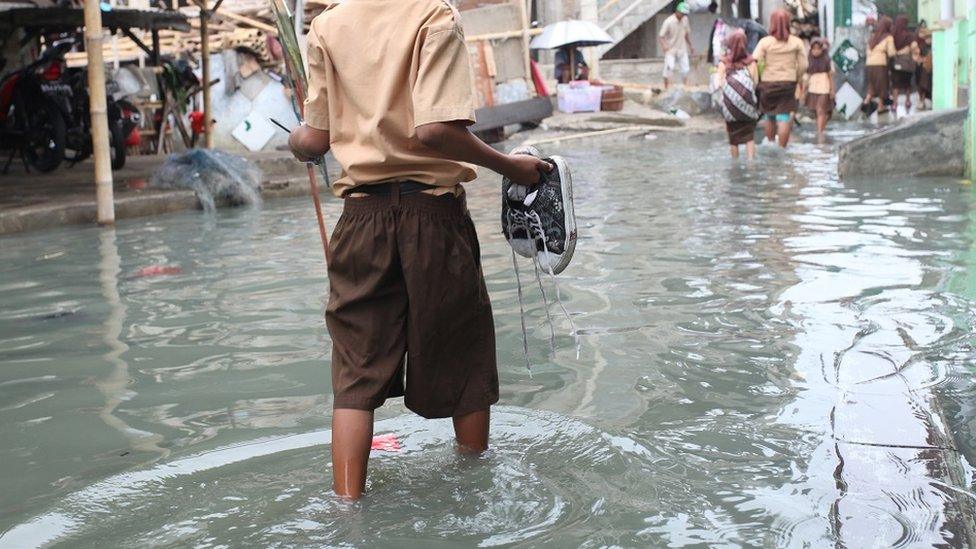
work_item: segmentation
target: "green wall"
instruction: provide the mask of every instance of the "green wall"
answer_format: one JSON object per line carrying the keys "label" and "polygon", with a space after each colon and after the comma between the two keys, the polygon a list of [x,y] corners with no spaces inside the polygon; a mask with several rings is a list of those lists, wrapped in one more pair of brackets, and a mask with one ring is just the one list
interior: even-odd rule
{"label": "green wall", "polygon": [[964,41],[968,47],[968,61],[969,109],[969,114],[966,133],[968,140],[966,149],[968,170],[967,175],[971,181],[976,181],[976,89],[976,42],[976,8],[968,13],[968,36]]}
{"label": "green wall", "polygon": [[[931,28],[934,23],[939,21],[941,17],[941,4],[940,0],[919,0],[917,4],[917,14],[919,20],[925,19]],[[955,0],[955,13],[957,17],[964,17],[967,11],[966,0]]]}
{"label": "green wall", "polygon": [[933,33],[933,110],[956,108],[958,102],[959,46],[959,25],[954,25],[953,27]]}

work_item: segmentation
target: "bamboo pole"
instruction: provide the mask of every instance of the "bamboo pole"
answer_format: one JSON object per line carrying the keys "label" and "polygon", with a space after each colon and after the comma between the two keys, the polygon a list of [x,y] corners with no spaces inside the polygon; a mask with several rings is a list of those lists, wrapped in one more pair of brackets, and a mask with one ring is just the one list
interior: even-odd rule
{"label": "bamboo pole", "polygon": [[[527,90],[534,91],[534,80],[532,74],[530,51],[530,36],[529,32],[531,28],[528,11],[526,7],[526,0],[515,0],[518,6],[522,33],[521,32],[523,54],[523,58],[525,69]],[[536,94],[532,93],[533,97]]]}
{"label": "bamboo pole", "polygon": [[[600,56],[607,50],[603,48],[589,48],[584,57],[589,69],[589,78],[594,79],[599,79],[601,75],[600,68]],[[581,0],[581,19],[599,26],[599,12],[597,0]]]}
{"label": "bamboo pole", "polygon": [[532,28],[527,31],[523,30],[504,31],[500,32],[488,33],[477,35],[465,36],[465,40],[468,42],[478,42],[486,40],[499,40],[520,37],[527,33],[531,37],[542,33],[543,29]]}
{"label": "bamboo pole", "polygon": [[599,130],[562,136],[529,140],[522,143],[523,146],[534,146],[542,144],[548,144],[584,138],[595,137],[620,133],[633,132],[645,132],[650,130],[645,126],[624,126],[603,130]]}
{"label": "bamboo pole", "polygon": [[[200,18],[202,70],[202,82],[207,83],[211,82],[210,73],[210,52],[209,29],[209,21],[211,13],[208,9],[208,0],[201,0]],[[204,139],[204,147],[208,149],[213,149],[213,137],[211,99],[210,86],[204,84],[203,91]]]}
{"label": "bamboo pole", "polygon": [[85,42],[88,64],[89,105],[92,140],[97,209],[97,222],[104,225],[114,223],[115,218],[113,188],[107,114],[106,85],[103,51],[103,30],[99,2],[95,0],[88,0],[84,2]]}

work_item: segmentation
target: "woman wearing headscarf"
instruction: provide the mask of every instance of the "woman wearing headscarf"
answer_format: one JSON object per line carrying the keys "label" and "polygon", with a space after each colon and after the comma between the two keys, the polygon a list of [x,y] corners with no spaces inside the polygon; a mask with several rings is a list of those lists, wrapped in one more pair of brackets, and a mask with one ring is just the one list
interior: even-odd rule
{"label": "woman wearing headscarf", "polygon": [[732,106],[722,108],[733,112],[726,116],[726,128],[729,141],[731,155],[734,159],[739,157],[739,145],[745,145],[747,159],[751,160],[755,158],[755,134],[759,113],[755,90],[759,77],[757,63],[747,50],[747,37],[743,31],[737,30],[728,35],[723,44],[725,53],[718,65],[716,77],[718,85],[723,93],[723,101],[727,101]]}
{"label": "woman wearing headscarf", "polygon": [[[886,112],[889,98],[889,90],[890,84],[888,62],[896,53],[892,31],[892,21],[890,17],[884,16],[879,20],[874,32],[869,40],[866,63],[867,94],[864,101],[865,106],[869,109],[877,108],[878,112]],[[871,105],[876,98],[880,105]]]}
{"label": "woman wearing headscarf", "polygon": [[911,107],[911,100],[912,82],[917,65],[921,59],[921,55],[916,35],[908,29],[908,16],[900,15],[895,18],[892,33],[892,39],[896,52],[891,63],[891,83],[893,98],[893,104],[898,108],[900,95],[904,94],[906,98],[905,103],[906,113]]}
{"label": "woman wearing headscarf", "polygon": [[766,118],[765,125],[766,139],[770,141],[777,138],[780,146],[786,148],[791,134],[793,113],[798,109],[798,83],[806,70],[807,61],[803,41],[790,33],[790,16],[785,10],[779,9],[772,12],[770,22],[770,34],[759,41],[753,54],[756,62],[765,65],[760,75],[758,90],[761,109]]}
{"label": "woman wearing headscarf", "polygon": [[919,108],[922,109],[928,108],[927,102],[930,102],[932,98],[932,77],[933,63],[931,31],[927,27],[926,23],[923,19],[920,23],[917,35],[917,43],[919,48],[920,60],[916,67],[916,82],[920,103]]}
{"label": "woman wearing headscarf", "polygon": [[829,55],[829,44],[824,38],[816,38],[811,42],[808,60],[808,66],[804,81],[804,103],[807,108],[816,113],[818,139],[823,139],[827,122],[831,118],[835,105],[834,67]]}

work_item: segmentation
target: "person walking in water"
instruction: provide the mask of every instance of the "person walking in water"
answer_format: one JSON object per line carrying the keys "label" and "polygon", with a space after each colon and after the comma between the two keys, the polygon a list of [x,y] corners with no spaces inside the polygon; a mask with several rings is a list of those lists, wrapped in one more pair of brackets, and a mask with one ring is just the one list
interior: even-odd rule
{"label": "person walking in water", "polygon": [[816,38],[811,42],[808,60],[808,67],[804,80],[803,93],[805,106],[811,111],[815,113],[818,141],[822,143],[824,139],[826,126],[832,116],[835,106],[834,66],[829,56],[829,44],[824,38]]}
{"label": "person walking in water", "polygon": [[931,107],[932,91],[932,76],[933,66],[932,43],[931,31],[927,27],[925,20],[920,23],[917,35],[917,41],[920,59],[916,67],[916,85],[918,93],[919,102],[918,109],[927,109]]}
{"label": "person walking in water", "polygon": [[500,397],[492,309],[483,276],[477,237],[466,207],[462,183],[476,178],[472,164],[482,165],[521,185],[535,186],[551,165],[533,156],[502,154],[479,140],[466,128],[475,121],[472,67],[457,11],[444,0],[359,0],[333,5],[313,20],[308,37],[308,89],[304,124],[291,134],[288,145],[302,162],[318,158],[331,149],[344,172],[332,189],[345,205],[332,235],[328,268],[331,291],[325,317],[332,340],[332,435],[333,487],[339,496],[356,499],[363,494],[373,431],[374,410],[390,397],[405,396],[405,407],[426,418],[452,418],[458,449],[469,454],[484,451],[488,447],[489,409]]}
{"label": "person walking in water", "polygon": [[912,90],[912,85],[918,63],[921,59],[921,53],[916,36],[908,27],[908,16],[900,15],[895,18],[892,31],[892,41],[894,45],[895,53],[891,62],[891,84],[893,104],[897,114],[900,104],[900,98],[905,97],[904,112],[909,114],[912,104],[911,96]]}
{"label": "person walking in water", "polygon": [[892,34],[892,21],[890,17],[882,16],[879,20],[872,35],[869,39],[865,72],[867,83],[867,92],[864,102],[864,112],[869,115],[876,110],[880,113],[887,112],[887,106],[890,100],[889,59],[895,55],[896,51]]}
{"label": "person walking in water", "polygon": [[732,158],[739,158],[739,145],[745,145],[747,160],[755,159],[755,132],[760,114],[756,90],[756,84],[759,79],[757,63],[747,49],[747,37],[743,31],[739,30],[727,36],[724,43],[725,54],[720,60],[716,75],[717,85],[722,91],[721,109],[726,120],[726,127]]}
{"label": "person walking in water", "polygon": [[682,1],[677,6],[675,12],[664,20],[658,38],[659,45],[664,54],[664,63],[663,76],[665,89],[669,88],[671,80],[676,69],[681,76],[683,85],[687,86],[687,78],[690,71],[690,56],[694,55],[694,49],[691,42],[691,30],[689,21],[687,16],[690,11],[686,3]]}
{"label": "person walking in water", "polygon": [[780,147],[786,148],[791,134],[793,113],[797,110],[799,90],[798,83],[806,72],[807,60],[803,41],[790,33],[790,16],[785,10],[777,9],[772,12],[770,22],[770,34],[759,41],[753,54],[757,63],[765,65],[761,73],[758,91],[761,110],[765,116],[765,137],[768,142],[777,141]]}

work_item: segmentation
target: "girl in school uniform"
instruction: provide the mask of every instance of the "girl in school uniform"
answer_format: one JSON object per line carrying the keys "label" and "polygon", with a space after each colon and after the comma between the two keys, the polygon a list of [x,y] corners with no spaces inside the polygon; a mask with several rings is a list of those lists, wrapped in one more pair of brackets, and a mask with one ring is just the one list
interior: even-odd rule
{"label": "girl in school uniform", "polygon": [[770,25],[770,34],[759,41],[753,54],[757,63],[764,64],[758,88],[759,99],[763,114],[766,116],[765,129],[766,138],[769,142],[776,139],[780,147],[786,147],[790,138],[793,114],[798,108],[799,89],[798,84],[806,70],[807,59],[803,42],[790,32],[790,16],[785,10],[777,9],[771,14]]}
{"label": "girl in school uniform", "polygon": [[826,125],[832,115],[835,105],[834,67],[829,55],[829,44],[824,38],[815,38],[811,43],[809,52],[807,73],[804,78],[804,86],[805,106],[816,114],[818,140],[822,142],[824,137]]}
{"label": "girl in school uniform", "polygon": [[892,32],[893,23],[891,17],[883,16],[878,22],[875,31],[869,40],[866,63],[867,94],[864,101],[864,110],[868,114],[876,110],[880,113],[886,112],[890,99],[889,59],[896,54]]}
{"label": "girl in school uniform", "polygon": [[912,82],[917,65],[921,58],[921,54],[916,35],[908,29],[908,16],[900,15],[895,18],[892,33],[892,39],[896,52],[892,59],[891,84],[894,106],[898,108],[900,95],[905,95],[905,112],[911,111],[911,103]]}

